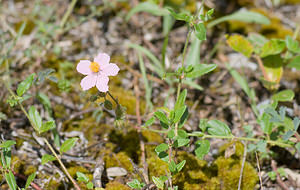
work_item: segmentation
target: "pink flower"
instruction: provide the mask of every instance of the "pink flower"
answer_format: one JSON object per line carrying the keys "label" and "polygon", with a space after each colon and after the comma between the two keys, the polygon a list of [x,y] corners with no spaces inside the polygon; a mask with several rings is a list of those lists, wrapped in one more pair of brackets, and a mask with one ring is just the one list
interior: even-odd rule
{"label": "pink flower", "polygon": [[92,62],[88,60],[80,60],[80,61],[77,66],[77,71],[82,74],[87,75],[82,79],[80,84],[83,90],[87,90],[95,86],[97,87],[100,92],[107,92],[109,87],[108,88],[108,83],[109,79],[108,76],[115,76],[117,75],[119,71],[119,67],[115,64],[111,63],[109,63],[110,59],[110,56],[105,53],[100,53],[94,58],[93,62]]}

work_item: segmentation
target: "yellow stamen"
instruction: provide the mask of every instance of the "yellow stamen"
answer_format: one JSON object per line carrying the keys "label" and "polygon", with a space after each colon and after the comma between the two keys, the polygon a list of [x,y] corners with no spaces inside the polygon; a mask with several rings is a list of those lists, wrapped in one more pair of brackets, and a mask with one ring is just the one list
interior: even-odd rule
{"label": "yellow stamen", "polygon": [[98,63],[95,62],[91,62],[90,66],[89,66],[92,71],[94,72],[98,72],[100,67]]}

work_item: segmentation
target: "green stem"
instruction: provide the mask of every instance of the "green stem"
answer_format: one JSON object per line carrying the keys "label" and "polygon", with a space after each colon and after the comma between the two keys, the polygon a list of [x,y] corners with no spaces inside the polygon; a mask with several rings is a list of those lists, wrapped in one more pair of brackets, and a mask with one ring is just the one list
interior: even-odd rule
{"label": "green stem", "polygon": [[111,93],[108,91],[107,90],[107,94],[114,100],[116,104],[119,104],[117,99],[113,97]]}
{"label": "green stem", "polygon": [[[44,139],[44,140],[48,147],[54,155],[63,169],[66,174],[73,184],[74,186],[77,190],[81,190],[77,183],[76,182],[71,176],[62,162],[55,152],[53,148],[45,138]],[[22,104],[18,101],[18,104],[23,112],[26,116],[30,122],[32,126],[36,131],[38,129],[38,127],[34,125],[36,124],[30,119],[29,115]],[[6,88],[9,92],[14,98],[17,98],[17,96],[9,87],[7,82],[1,80],[2,84],[3,82]]]}
{"label": "green stem", "polygon": [[[223,136],[211,135],[200,133],[188,133],[188,136],[194,136],[204,138],[202,139],[209,138],[226,139],[235,139],[247,141],[257,142],[263,139],[250,138],[246,137],[227,136]],[[277,145],[283,147],[293,147],[292,145],[276,141],[270,140],[266,140],[267,143],[273,145]]]}
{"label": "green stem", "polygon": [[60,24],[60,27],[63,28],[68,18],[73,10],[74,7],[77,1],[78,0],[72,0],[72,1],[67,10],[67,11],[64,15]]}

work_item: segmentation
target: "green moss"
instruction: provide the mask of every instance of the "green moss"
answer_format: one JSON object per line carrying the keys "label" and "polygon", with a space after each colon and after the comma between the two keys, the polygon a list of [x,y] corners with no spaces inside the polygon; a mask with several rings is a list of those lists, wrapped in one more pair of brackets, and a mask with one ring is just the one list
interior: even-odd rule
{"label": "green moss", "polygon": [[[235,159],[229,158],[219,157],[215,162],[218,168],[218,177],[222,185],[222,189],[237,189],[240,175],[242,159]],[[258,176],[256,170],[247,162],[245,162],[243,173],[242,186],[241,188],[245,190],[252,190],[256,184],[258,180]]]}
{"label": "green moss", "polygon": [[66,108],[62,105],[60,104],[55,104],[55,106],[53,108],[55,117],[58,118],[63,118],[67,116]]}
{"label": "green moss", "polygon": [[76,178],[76,172],[80,172],[83,173],[91,179],[89,175],[90,175],[90,172],[85,168],[81,166],[74,166],[67,168],[68,171],[73,178]]}
{"label": "green moss", "polygon": [[30,166],[26,166],[24,173],[24,175],[28,176],[31,175],[31,174],[36,172],[37,171],[37,167],[32,165],[28,165]]}
{"label": "green moss", "polygon": [[133,172],[133,167],[130,161],[130,159],[126,154],[125,152],[120,152],[114,155],[108,154],[104,156],[105,167],[107,168],[112,167],[122,167],[126,169],[127,171],[132,172]]}
{"label": "green moss", "polygon": [[166,175],[167,172],[169,172],[168,164],[160,159],[156,156],[151,157],[147,158],[146,163],[147,161],[149,172],[150,178],[152,178],[152,176],[156,176],[156,177],[164,175]]}
{"label": "green moss", "polygon": [[111,181],[113,182],[110,182],[106,184],[106,188],[104,189],[109,190],[132,190],[127,186],[122,184],[116,181]]}

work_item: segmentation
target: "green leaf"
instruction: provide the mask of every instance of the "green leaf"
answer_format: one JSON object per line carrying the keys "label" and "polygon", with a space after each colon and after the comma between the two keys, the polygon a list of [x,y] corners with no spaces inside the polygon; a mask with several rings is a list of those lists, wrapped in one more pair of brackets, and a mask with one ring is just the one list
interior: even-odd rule
{"label": "green leaf", "polygon": [[261,152],[265,153],[266,152],[266,148],[267,144],[266,141],[262,140],[260,140],[257,144],[256,146],[258,151]]}
{"label": "green leaf", "polygon": [[259,122],[260,125],[263,132],[266,134],[270,135],[272,131],[272,123],[270,122],[271,116],[266,113],[263,113]]}
{"label": "green leaf", "polygon": [[104,103],[104,107],[109,110],[112,110],[113,105],[112,104],[109,100],[105,100]]}
{"label": "green leaf", "polygon": [[4,169],[10,169],[11,159],[11,147],[7,147],[9,148],[2,148],[2,153],[0,157],[1,159],[1,164]]}
{"label": "green leaf", "polygon": [[163,143],[162,143],[156,147],[155,150],[158,154],[159,153],[165,151],[169,148],[167,144]]}
{"label": "green leaf", "polygon": [[40,115],[39,114],[39,113],[34,106],[31,106],[29,109],[28,113],[29,115],[30,120],[34,126],[33,126],[39,133],[39,130],[42,126],[42,119]]}
{"label": "green leaf", "polygon": [[231,131],[229,127],[224,123],[218,120],[211,120],[207,123],[208,125],[208,133],[212,135],[221,136],[229,136],[231,135]]}
{"label": "green leaf", "polygon": [[[266,81],[277,84],[279,83],[283,74],[283,61],[279,54],[276,55],[271,55],[264,58],[263,59],[263,65],[266,72],[268,78],[265,78]],[[273,88],[271,84],[271,89]]]}
{"label": "green leaf", "polygon": [[183,107],[186,99],[187,91],[185,88],[183,91],[182,90],[179,96],[176,101],[174,108],[174,110],[176,110],[182,107],[182,105]]}
{"label": "green leaf", "polygon": [[152,125],[154,123],[155,119],[155,117],[152,117],[146,121],[144,125],[145,126],[147,127]]}
{"label": "green leaf", "polygon": [[4,176],[8,185],[9,185],[10,190],[15,190],[17,189],[17,185],[16,182],[15,177],[11,171],[10,171],[7,173],[5,172]]}
{"label": "green leaf", "polygon": [[183,160],[183,161],[176,165],[176,170],[179,172],[182,170],[186,162],[186,160]]}
{"label": "green leaf", "polygon": [[49,161],[53,161],[57,159],[53,156],[48,154],[44,154],[41,159],[41,164],[43,165],[49,162]]}
{"label": "green leaf", "polygon": [[196,64],[194,67],[193,71],[190,71],[192,72],[186,74],[186,77],[189,78],[196,78],[201,76],[214,70],[217,66],[216,64]]}
{"label": "green leaf", "polygon": [[197,157],[197,158],[202,160],[205,155],[209,153],[210,148],[210,144],[209,140],[199,140],[196,142],[196,146],[195,153]]}
{"label": "green leaf", "polygon": [[185,130],[179,129],[178,132],[178,136],[181,138],[187,138],[188,136],[187,132]]}
{"label": "green leaf", "polygon": [[155,112],[154,115],[162,122],[166,124],[169,124],[169,121],[167,117],[162,111],[159,110]]}
{"label": "green leaf", "polygon": [[290,139],[290,137],[292,137],[293,136],[295,132],[291,130],[288,130],[282,137],[283,140],[286,141]]}
{"label": "green leaf", "polygon": [[191,38],[192,39],[188,52],[186,59],[186,64],[189,65],[195,65],[200,63],[200,49],[201,43],[202,41],[197,38],[195,34],[196,33],[192,33]]}
{"label": "green leaf", "polygon": [[182,83],[187,85],[190,86],[190,87],[195,89],[198,90],[202,91],[203,89],[204,88],[200,86],[196,81],[188,80],[183,80]]}
{"label": "green leaf", "polygon": [[248,37],[249,40],[254,46],[261,47],[268,41],[268,39],[262,35],[258,33],[250,33]]}
{"label": "green leaf", "polygon": [[157,188],[162,189],[164,188],[164,181],[161,181],[158,177],[152,176],[152,180],[157,187]]}
{"label": "green leaf", "polygon": [[174,146],[175,147],[177,148],[180,147],[187,145],[190,141],[190,139],[184,138],[180,138],[176,140],[175,139]]}
{"label": "green leaf", "polygon": [[174,129],[172,129],[168,132],[167,137],[171,139],[175,137],[175,133]]}
{"label": "green leaf", "polygon": [[174,173],[175,172],[177,171],[176,168],[177,170],[176,165],[176,164],[173,160],[168,164],[169,166],[169,170]]}
{"label": "green leaf", "polygon": [[199,126],[198,127],[203,131],[201,132],[205,132],[207,128],[208,124],[207,126],[208,119],[204,118],[205,119],[200,119],[199,124]]}
{"label": "green leaf", "polygon": [[92,182],[91,181],[86,184],[86,185],[88,189],[93,189],[94,186]]}
{"label": "green leaf", "polygon": [[86,175],[81,172],[78,172],[77,170],[76,174],[77,178],[77,181],[82,182],[84,182],[86,183],[90,180],[89,179]]}
{"label": "green leaf", "polygon": [[61,145],[60,150],[62,152],[66,152],[72,148],[76,143],[78,139],[79,138],[73,137],[75,138],[71,138],[67,140]]}
{"label": "green leaf", "polygon": [[26,182],[25,189],[26,189],[30,186],[31,182],[35,179],[36,175],[35,171],[34,173],[33,173],[28,177]]}
{"label": "green leaf", "polygon": [[291,36],[286,36],[285,42],[288,49],[290,51],[294,53],[299,53],[300,51],[299,43],[296,39],[295,41]]}
{"label": "green leaf", "polygon": [[22,96],[31,86],[34,80],[35,75],[34,73],[29,76],[23,81],[18,85],[17,90],[17,94],[18,96]]}
{"label": "green leaf", "polygon": [[297,130],[300,124],[300,118],[299,117],[295,117],[293,120],[294,131],[298,131]]}
{"label": "green leaf", "polygon": [[39,129],[39,133],[43,133],[55,128],[56,127],[55,122],[56,121],[50,120],[52,121],[48,121],[43,123],[41,128]]}
{"label": "green leaf", "polygon": [[189,23],[193,20],[193,16],[191,16],[189,12],[184,12],[176,13],[173,9],[169,8],[168,9],[173,17],[177,20],[181,20],[186,22]]}
{"label": "green leaf", "polygon": [[294,69],[300,70],[300,55],[299,55],[295,57],[294,57],[287,66],[287,67],[292,68],[296,68]]}
{"label": "green leaf", "polygon": [[8,148],[15,144],[16,144],[16,142],[12,140],[8,140],[6,141],[5,141],[0,144],[0,148]]}
{"label": "green leaf", "polygon": [[261,50],[261,54],[260,55],[261,57],[265,57],[271,55],[275,55],[281,53],[285,48],[285,42],[283,40],[275,39],[271,39],[270,41],[266,42],[263,46]]}
{"label": "green leaf", "polygon": [[273,95],[271,98],[273,101],[284,102],[288,101],[292,101],[295,95],[293,91],[291,90],[284,90],[282,91],[281,91]]}
{"label": "green leaf", "polygon": [[135,179],[131,180],[133,181],[127,183],[128,186],[134,189],[142,189],[145,185],[145,184],[140,182],[139,180]]}
{"label": "green leaf", "polygon": [[266,24],[266,25],[270,24],[270,20],[265,16],[259,13],[246,10],[240,10],[230,15],[225,16],[214,20],[207,25],[208,28],[212,27],[222,22],[233,20],[238,21],[249,23]]}
{"label": "green leaf", "polygon": [[230,36],[227,40],[227,42],[231,48],[238,52],[242,53],[244,55],[249,58],[251,55],[253,51],[253,47],[252,45],[247,39],[240,35],[232,35],[234,36]]}
{"label": "green leaf", "polygon": [[176,110],[175,111],[175,116],[173,122],[175,123],[179,122],[184,113],[186,109],[186,106],[182,106],[182,107]]}
{"label": "green leaf", "polygon": [[125,19],[127,21],[135,14],[139,12],[147,12],[153,15],[158,16],[164,16],[169,14],[168,10],[164,8],[162,8],[156,4],[149,2],[142,2],[144,3],[140,3],[132,9],[130,10]]}
{"label": "green leaf", "polygon": [[206,40],[206,29],[204,25],[204,23],[199,23],[194,25],[195,30],[195,34],[198,39],[202,41],[205,40]]}

